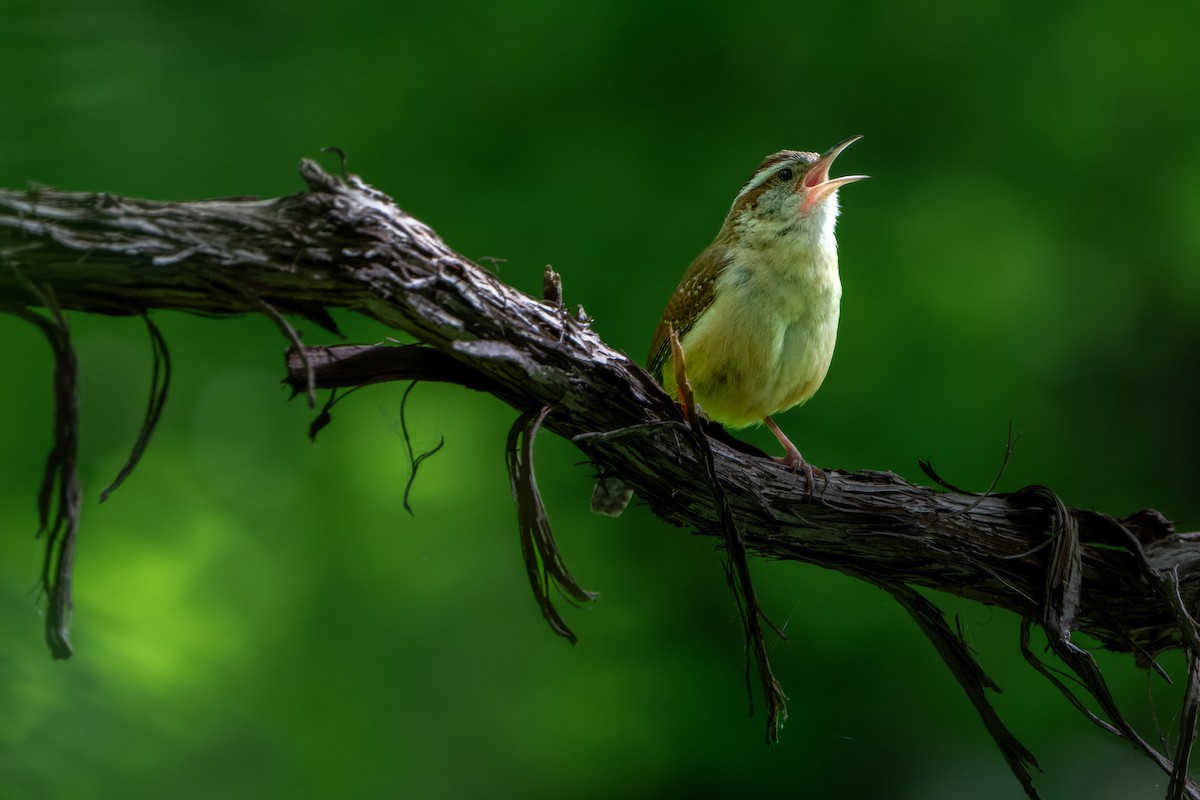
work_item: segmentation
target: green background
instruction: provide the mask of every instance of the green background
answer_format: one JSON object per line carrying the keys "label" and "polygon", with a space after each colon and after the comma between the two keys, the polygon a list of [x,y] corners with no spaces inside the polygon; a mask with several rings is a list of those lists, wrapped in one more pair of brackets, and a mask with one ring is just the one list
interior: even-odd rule
{"label": "green background", "polygon": [[[873,176],[843,191],[840,239],[845,297],[838,354],[822,392],[780,421],[812,462],[825,467],[890,469],[919,482],[919,456],[956,484],[985,489],[999,468],[1010,423],[1022,435],[999,489],[1045,483],[1070,503],[1122,515],[1152,505],[1190,531],[1200,529],[1195,380],[1200,347],[1200,132],[1197,4],[1065,3],[552,3],[18,2],[0,0],[0,186],[39,184],[163,199],[298,192],[297,161],[337,144],[357,171],[473,259],[493,258],[503,279],[533,293],[548,262],[563,273],[567,302],[584,304],[601,336],[640,360],[667,296],[762,155],[784,148],[819,150],[861,132],[835,171]],[[71,315],[82,364],[84,514],[78,562],[73,660],[53,663],[42,641],[34,496],[50,440],[51,357],[35,328],[1,317],[6,379],[0,403],[0,798],[528,797],[801,795],[810,797],[1011,798],[1021,795],[970,706],[914,625],[883,592],[803,564],[753,564],[765,609],[791,636],[770,649],[792,711],[779,745],[764,747],[762,715],[747,719],[738,622],[712,542],[662,524],[638,506],[617,521],[589,515],[590,471],[573,448],[547,434],[537,445],[540,483],[568,565],[602,600],[567,615],[581,642],[572,649],[542,623],[523,575],[501,446],[515,412],[491,398],[448,387],[419,386],[409,405],[416,446],[447,445],[421,468],[410,517],[401,506],[407,465],[396,429],[402,385],[368,388],[342,404],[314,447],[304,436],[312,413],[280,388],[283,341],[266,318],[218,321],[160,312],[177,372],[162,425],[139,472],[102,507],[96,495],[123,463],[144,409],[150,350],[140,321]],[[1088,723],[1016,656],[1017,621],[1005,612],[937,595],[1005,689],[996,704],[1046,770],[1037,780],[1046,797],[1161,798],[1167,781],[1143,757]],[[1153,739],[1156,721],[1170,736],[1179,692],[1111,654],[1101,663],[1129,714]],[[366,320],[338,316],[351,341],[375,342],[392,333]],[[330,339],[305,325],[311,344]]]}

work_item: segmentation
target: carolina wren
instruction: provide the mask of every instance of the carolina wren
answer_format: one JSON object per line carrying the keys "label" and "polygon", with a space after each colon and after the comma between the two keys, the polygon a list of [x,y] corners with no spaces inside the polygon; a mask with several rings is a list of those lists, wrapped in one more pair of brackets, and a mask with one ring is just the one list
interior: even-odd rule
{"label": "carolina wren", "polygon": [[822,154],[784,150],[766,158],[739,192],[715,240],[693,262],[668,303],[651,343],[647,367],[670,394],[678,391],[669,335],[674,329],[683,349],[686,374],[696,403],[709,418],[735,429],[765,422],[787,453],[777,461],[791,468],[806,467],[798,450],[773,421],[771,416],[806,402],[820,388],[833,356],[839,319],[841,291],[835,233],[839,188],[868,176],[829,177],[830,167],[841,152],[860,137],[854,135]]}

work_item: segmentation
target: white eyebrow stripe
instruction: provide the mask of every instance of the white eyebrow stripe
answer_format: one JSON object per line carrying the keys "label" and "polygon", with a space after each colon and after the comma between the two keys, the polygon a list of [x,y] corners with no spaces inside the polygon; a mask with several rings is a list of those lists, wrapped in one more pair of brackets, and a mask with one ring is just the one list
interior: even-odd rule
{"label": "white eyebrow stripe", "polygon": [[797,159],[784,159],[763,167],[751,178],[735,198],[734,205],[750,192],[758,188],[773,176],[780,168],[791,165],[794,169],[798,164]]}

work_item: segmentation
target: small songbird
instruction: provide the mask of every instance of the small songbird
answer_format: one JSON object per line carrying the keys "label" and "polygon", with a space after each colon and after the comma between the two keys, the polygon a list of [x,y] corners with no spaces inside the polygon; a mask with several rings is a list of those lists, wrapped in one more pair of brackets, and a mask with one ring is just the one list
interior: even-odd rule
{"label": "small songbird", "polygon": [[835,233],[839,188],[868,176],[829,177],[830,168],[839,154],[860,137],[854,135],[819,156],[812,152],[783,151],[767,157],[739,192],[714,242],[695,259],[669,301],[651,343],[647,367],[671,395],[677,391],[670,336],[673,329],[682,345],[686,375],[696,403],[709,418],[735,429],[762,422],[774,433],[787,454],[778,462],[810,472],[799,452],[771,417],[810,399],[820,386],[833,357],[839,320],[841,291]]}

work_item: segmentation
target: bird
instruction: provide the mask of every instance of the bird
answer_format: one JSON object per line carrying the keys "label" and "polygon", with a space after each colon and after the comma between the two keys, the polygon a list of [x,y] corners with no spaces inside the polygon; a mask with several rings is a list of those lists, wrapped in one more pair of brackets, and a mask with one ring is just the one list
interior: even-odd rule
{"label": "bird", "polygon": [[[864,174],[833,178],[828,174],[836,158],[861,136],[855,134],[822,153],[786,150],[767,156],[737,194],[715,239],[692,263],[668,301],[651,343],[646,367],[667,392],[686,402],[678,386],[671,339],[678,337],[692,400],[705,417],[734,430],[761,423],[767,425],[785,451],[776,461],[791,470],[803,470],[811,491],[813,471],[772,417],[811,399],[828,373],[836,342],[840,312],[841,290],[835,226],[839,211],[838,189],[869,177]],[[619,517],[632,498],[632,489],[615,475],[599,476],[590,502],[595,513]]]}
{"label": "bird", "polygon": [[647,367],[670,395],[679,393],[670,334],[677,335],[694,401],[706,417],[734,430],[762,423],[775,435],[786,454],[776,460],[787,468],[812,470],[772,417],[809,400],[822,384],[832,360],[837,337],[842,289],[840,280],[835,225],[839,212],[838,189],[869,176],[829,177],[834,160],[861,135],[845,139],[820,155],[814,152],[783,150],[765,158],[736,196],[714,241],[694,260],[667,303],[650,345]]}

